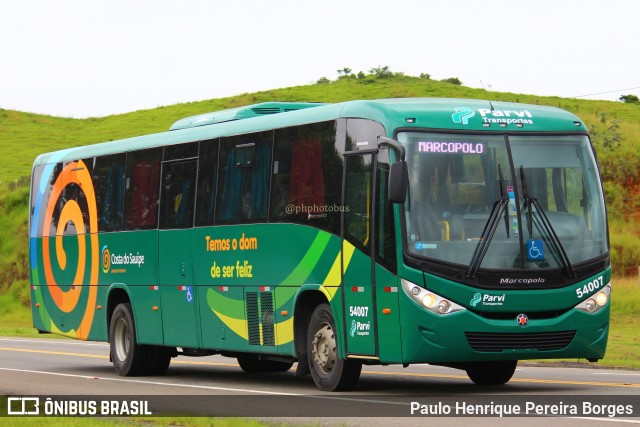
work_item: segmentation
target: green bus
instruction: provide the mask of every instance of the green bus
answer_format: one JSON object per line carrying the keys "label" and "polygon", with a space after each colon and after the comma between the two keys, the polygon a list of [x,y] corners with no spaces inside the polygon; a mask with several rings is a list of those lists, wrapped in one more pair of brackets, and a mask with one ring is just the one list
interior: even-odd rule
{"label": "green bus", "polygon": [[557,108],[469,99],[383,99],[332,104],[275,102],[247,106],[181,119],[166,132],[42,154],[35,160],[32,176],[30,223],[30,262],[33,321],[35,329],[87,340],[110,342],[110,356],[118,375],[162,375],[173,357],[219,354],[235,358],[246,373],[288,371],[297,361],[297,376],[311,375],[319,390],[349,390],[357,384],[363,364],[436,364],[465,370],[472,381],[482,385],[504,384],[511,379],[519,359],[582,358],[595,362],[605,355],[609,324],[611,274],[606,212],[598,168],[585,124],[578,117]]}

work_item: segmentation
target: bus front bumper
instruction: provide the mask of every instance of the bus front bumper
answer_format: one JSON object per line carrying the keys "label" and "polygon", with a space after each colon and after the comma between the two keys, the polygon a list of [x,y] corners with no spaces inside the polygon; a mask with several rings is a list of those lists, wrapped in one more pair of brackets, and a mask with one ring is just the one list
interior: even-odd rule
{"label": "bus front bumper", "polygon": [[468,310],[464,310],[444,315],[435,314],[424,309],[407,298],[401,297],[402,351],[403,363],[453,363],[475,361],[581,358],[592,360],[604,358],[609,328],[609,304],[596,314],[590,314],[574,309],[554,318],[537,319],[533,316],[529,316],[526,323],[518,318],[522,313],[514,314],[512,318],[494,319],[487,318]]}

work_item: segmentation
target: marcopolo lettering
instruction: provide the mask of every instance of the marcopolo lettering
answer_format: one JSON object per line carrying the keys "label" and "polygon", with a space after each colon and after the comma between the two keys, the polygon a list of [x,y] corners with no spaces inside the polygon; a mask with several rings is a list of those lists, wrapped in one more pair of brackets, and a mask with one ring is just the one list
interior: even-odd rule
{"label": "marcopolo lettering", "polygon": [[485,149],[484,144],[480,143],[456,142],[444,142],[420,141],[418,144],[418,152],[439,153],[449,153],[480,154],[484,153]]}
{"label": "marcopolo lettering", "polygon": [[540,277],[538,278],[500,278],[500,284],[517,285],[540,284],[545,283],[547,279]]}

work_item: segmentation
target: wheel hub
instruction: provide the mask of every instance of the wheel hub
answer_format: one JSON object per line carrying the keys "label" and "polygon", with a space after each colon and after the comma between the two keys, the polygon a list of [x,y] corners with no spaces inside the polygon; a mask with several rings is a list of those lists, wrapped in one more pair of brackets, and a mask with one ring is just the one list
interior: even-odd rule
{"label": "wheel hub", "polygon": [[115,348],[116,356],[120,361],[124,361],[127,358],[129,351],[128,329],[126,321],[123,319],[119,319],[115,327]]}
{"label": "wheel hub", "polygon": [[324,323],[314,335],[313,344],[313,356],[315,363],[323,373],[327,374],[331,372],[337,359],[336,352],[336,341],[334,332],[330,325]]}

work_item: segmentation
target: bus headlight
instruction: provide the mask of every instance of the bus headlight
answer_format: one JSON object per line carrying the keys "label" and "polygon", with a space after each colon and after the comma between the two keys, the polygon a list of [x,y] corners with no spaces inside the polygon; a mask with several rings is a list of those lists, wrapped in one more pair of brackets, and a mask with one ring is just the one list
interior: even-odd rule
{"label": "bus headlight", "polygon": [[608,293],[604,291],[601,291],[596,294],[595,302],[600,306],[604,306],[608,301],[609,297]]}
{"label": "bus headlight", "polygon": [[575,306],[576,309],[589,313],[593,314],[598,312],[604,308],[609,302],[610,296],[612,290],[611,283],[609,283],[595,294],[588,298],[584,301]]}
{"label": "bus headlight", "polygon": [[432,312],[440,315],[444,315],[465,309],[465,308],[435,293],[421,287],[404,279],[401,279],[402,288],[409,297],[418,304]]}
{"label": "bus headlight", "polygon": [[431,309],[432,308],[436,305],[437,301],[437,297],[433,294],[431,293],[427,293],[422,299],[422,304],[423,304],[425,308]]}

